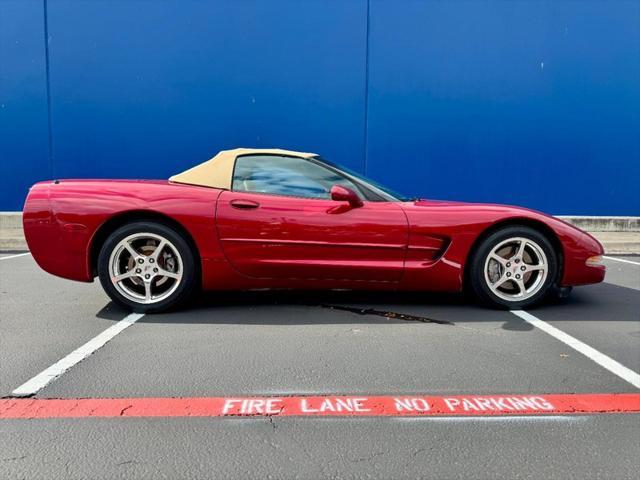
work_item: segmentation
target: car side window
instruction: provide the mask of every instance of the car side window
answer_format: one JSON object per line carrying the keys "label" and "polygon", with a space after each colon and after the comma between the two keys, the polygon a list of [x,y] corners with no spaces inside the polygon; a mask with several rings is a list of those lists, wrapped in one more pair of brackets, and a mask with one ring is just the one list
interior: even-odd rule
{"label": "car side window", "polygon": [[354,183],[332,171],[311,161],[302,158],[271,155],[247,155],[236,158],[232,187],[233,191],[258,193],[320,199],[329,199],[331,187],[337,184],[351,189],[360,195],[361,193]]}

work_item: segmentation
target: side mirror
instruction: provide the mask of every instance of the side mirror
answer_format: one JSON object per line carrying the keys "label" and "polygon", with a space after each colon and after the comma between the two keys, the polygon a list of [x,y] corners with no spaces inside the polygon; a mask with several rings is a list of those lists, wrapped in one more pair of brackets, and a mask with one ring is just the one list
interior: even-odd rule
{"label": "side mirror", "polygon": [[354,191],[348,188],[344,187],[340,185],[334,185],[331,189],[331,199],[335,201],[347,201],[352,208],[357,208],[362,206],[363,204],[362,200],[359,197]]}

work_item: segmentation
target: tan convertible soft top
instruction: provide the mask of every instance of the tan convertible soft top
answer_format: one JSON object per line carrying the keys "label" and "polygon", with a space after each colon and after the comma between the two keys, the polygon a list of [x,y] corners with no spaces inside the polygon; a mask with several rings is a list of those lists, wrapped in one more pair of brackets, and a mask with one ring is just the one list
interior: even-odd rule
{"label": "tan convertible soft top", "polygon": [[301,152],[279,149],[265,149],[237,148],[235,149],[222,151],[212,158],[183,172],[176,174],[169,178],[170,182],[225,189],[231,189],[233,171],[236,158],[240,156],[256,154],[293,156],[303,158],[308,158],[318,156],[313,153]]}

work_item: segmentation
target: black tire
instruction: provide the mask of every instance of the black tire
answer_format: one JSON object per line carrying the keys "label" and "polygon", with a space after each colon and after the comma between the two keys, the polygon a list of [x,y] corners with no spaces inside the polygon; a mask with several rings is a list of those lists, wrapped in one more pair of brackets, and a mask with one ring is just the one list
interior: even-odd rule
{"label": "black tire", "polygon": [[[501,309],[524,309],[539,303],[555,289],[559,272],[558,255],[548,237],[539,231],[527,226],[507,226],[492,233],[479,243],[470,257],[468,284],[475,297],[488,306]],[[509,269],[504,265],[494,264],[494,276],[501,278],[508,273],[511,278],[505,282],[504,286],[496,289],[498,293],[494,293],[485,274],[485,266],[489,255],[504,242],[522,237],[530,242],[526,255],[530,259],[534,257],[536,251],[532,245],[538,246],[546,258],[546,277],[541,273],[538,280],[536,272],[531,272],[525,282],[523,273],[523,281],[527,298],[517,299],[514,295],[514,299],[502,298],[513,295],[500,289],[512,289],[514,293],[521,290],[515,283],[515,275],[520,273],[518,268],[528,268],[522,263],[509,262]],[[530,281],[531,292],[527,292],[528,288],[526,281]],[[508,242],[504,248],[510,248]],[[520,262],[521,258],[515,258]]]}
{"label": "black tire", "polygon": [[[155,313],[174,308],[185,302],[197,288],[197,267],[194,253],[187,240],[176,230],[164,224],[150,221],[137,221],[122,226],[109,235],[100,250],[97,266],[98,274],[103,288],[113,301],[135,312],[142,313]],[[168,286],[165,292],[159,295],[157,301],[150,299],[150,303],[145,303],[144,297],[138,301],[126,296],[120,283],[118,288],[112,283],[110,273],[110,263],[112,254],[116,256],[115,250],[124,252],[121,242],[133,235],[143,235],[148,234],[168,241],[167,248],[177,251],[178,255],[174,256],[181,261],[181,277],[177,279],[163,278],[159,273],[150,275],[158,275],[156,283],[165,281]],[[136,288],[144,290],[147,286],[141,276],[136,275],[135,280],[143,285],[128,284],[131,292]],[[153,255],[141,256],[145,263]],[[150,289],[154,280],[149,281]],[[171,273],[167,266],[167,275]],[[147,248],[143,243],[142,249]],[[162,267],[158,262],[157,266]],[[177,284],[172,283],[173,279]],[[166,294],[166,298],[161,297]]]}

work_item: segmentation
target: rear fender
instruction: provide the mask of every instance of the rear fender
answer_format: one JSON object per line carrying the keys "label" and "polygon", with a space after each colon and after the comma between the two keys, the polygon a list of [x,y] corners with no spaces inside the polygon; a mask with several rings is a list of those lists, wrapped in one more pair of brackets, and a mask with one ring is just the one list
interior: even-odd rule
{"label": "rear fender", "polygon": [[32,187],[25,204],[23,219],[26,238],[33,256],[42,268],[52,274],[74,280],[89,282],[94,280],[93,254],[109,233],[108,226],[122,225],[112,219],[135,218],[153,219],[162,216],[182,226],[192,239],[203,263],[222,258],[215,229],[215,205],[221,190],[160,182],[124,181],[62,181],[58,183],[44,182]]}

